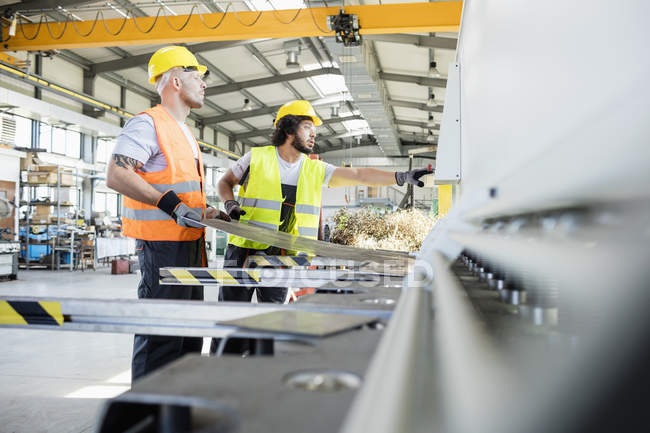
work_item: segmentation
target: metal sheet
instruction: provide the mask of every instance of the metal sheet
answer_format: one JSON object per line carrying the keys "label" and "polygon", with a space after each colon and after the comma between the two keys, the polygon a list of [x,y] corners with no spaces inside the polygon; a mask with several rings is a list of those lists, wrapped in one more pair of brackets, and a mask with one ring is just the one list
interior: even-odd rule
{"label": "metal sheet", "polygon": [[246,329],[287,334],[293,334],[318,337],[322,337],[358,327],[365,324],[376,321],[376,318],[360,315],[350,315],[326,313],[295,311],[285,311],[283,312],[272,312],[230,321],[217,322],[219,325],[234,326]]}
{"label": "metal sheet", "polygon": [[382,262],[407,262],[414,258],[408,253],[399,251],[383,250],[378,249],[374,250],[358,248],[305,238],[248,224],[236,222],[228,222],[216,219],[209,219],[203,221],[207,226],[257,242],[263,243],[290,250],[303,252],[310,255],[332,257],[347,260]]}

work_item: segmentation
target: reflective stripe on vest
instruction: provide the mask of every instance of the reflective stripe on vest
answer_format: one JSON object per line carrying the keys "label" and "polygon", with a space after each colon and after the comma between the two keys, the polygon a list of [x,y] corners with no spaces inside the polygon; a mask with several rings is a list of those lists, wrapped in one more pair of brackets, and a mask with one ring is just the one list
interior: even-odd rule
{"label": "reflective stripe on vest", "polygon": [[277,210],[281,210],[282,201],[271,200],[256,198],[243,197],[239,197],[240,207],[248,207],[264,209]]}
{"label": "reflective stripe on vest", "polygon": [[[167,168],[157,172],[145,172],[136,170],[137,174],[144,180],[161,193],[172,189],[186,205],[196,211],[200,216],[204,213],[206,200],[205,193],[202,188],[204,176],[201,153],[198,153],[198,170],[191,144],[175,119],[162,106],[158,105],[143,113],[152,117],[159,146],[164,155],[167,162]],[[202,236],[204,229],[198,228],[181,227],[169,216],[154,206],[123,196],[122,224],[124,235],[133,238],[154,241],[177,241],[196,240]]]}
{"label": "reflective stripe on vest", "polygon": [[318,231],[320,220],[320,210],[322,187],[325,175],[325,168],[322,161],[305,158],[298,184],[296,195],[295,216],[296,214],[296,225],[294,233],[303,236],[314,239],[318,239]]}
{"label": "reflective stripe on vest", "polygon": [[295,207],[295,211],[299,213],[302,213],[316,215],[320,215],[320,207],[316,206],[309,205],[303,204],[297,204]]}
{"label": "reflective stripe on vest", "polygon": [[[123,208],[123,217],[133,220],[142,221],[158,221],[173,220],[171,216],[167,215],[166,213],[159,209],[139,209]],[[191,208],[200,215],[204,208]]]}
{"label": "reflective stripe on vest", "polygon": [[304,227],[298,227],[298,232],[300,236],[308,237],[313,238],[317,238],[318,236],[318,228]]}
{"label": "reflective stripe on vest", "polygon": [[[240,187],[238,200],[245,213],[239,221],[277,230],[280,224],[281,208],[283,200],[276,147],[272,146],[252,148],[251,153],[251,160],[248,181],[246,188]],[[324,165],[322,161],[312,160],[303,156],[303,160],[297,186],[295,215],[296,221],[292,234],[313,238],[317,238],[320,212],[321,196],[321,190],[324,177]],[[229,243],[245,248],[266,249],[268,245],[251,241],[240,237],[229,235]]]}
{"label": "reflective stripe on vest", "polygon": [[255,221],[249,220],[247,223],[258,226],[263,227],[268,229],[277,230],[278,226],[276,224],[260,222],[261,221]]}

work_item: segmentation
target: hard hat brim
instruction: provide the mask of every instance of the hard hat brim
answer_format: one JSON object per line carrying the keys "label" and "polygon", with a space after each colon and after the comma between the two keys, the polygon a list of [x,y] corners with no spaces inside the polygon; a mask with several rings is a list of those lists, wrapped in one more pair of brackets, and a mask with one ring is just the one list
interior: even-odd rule
{"label": "hard hat brim", "polygon": [[[197,71],[203,76],[205,76],[207,72],[207,67],[204,65],[196,65]],[[154,84],[155,85],[158,78],[160,76],[166,72],[168,71],[165,71],[153,77],[148,80],[150,84]],[[174,66],[177,67],[181,67],[179,66]],[[172,68],[169,69],[173,69],[173,66]]]}
{"label": "hard hat brim", "polygon": [[[306,115],[304,116],[309,117],[313,120],[312,121],[316,127],[321,126],[323,123],[321,119],[319,117],[311,115]],[[274,121],[274,126],[277,126],[278,121],[282,118],[279,118]]]}

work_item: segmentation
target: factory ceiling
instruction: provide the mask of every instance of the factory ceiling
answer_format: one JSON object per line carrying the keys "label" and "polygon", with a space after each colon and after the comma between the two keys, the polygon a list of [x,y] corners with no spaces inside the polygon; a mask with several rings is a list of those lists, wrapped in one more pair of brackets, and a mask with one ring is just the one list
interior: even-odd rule
{"label": "factory ceiling", "polygon": [[[20,2],[0,0],[0,12],[3,16],[3,38],[6,50],[55,51],[57,55],[84,68],[84,92],[93,95],[94,77],[102,76],[154,101],[158,98],[147,79],[146,65],[150,56],[157,48],[172,43],[186,45],[211,72],[204,106],[192,114],[198,128],[213,128],[250,146],[267,144],[275,113],[279,106],[292,99],[309,99],[325,124],[319,128],[318,147],[321,153],[347,147],[368,146],[368,156],[405,155],[403,144],[429,146],[436,143],[444,102],[447,69],[454,60],[462,2],[424,2],[368,1],[344,2],[344,12],[357,15],[362,43],[360,47],[337,45],[327,26],[327,16],[337,16],[342,3],[301,0],[186,1],[166,0],[128,1],[32,0]],[[16,36],[8,37],[12,21]]]}

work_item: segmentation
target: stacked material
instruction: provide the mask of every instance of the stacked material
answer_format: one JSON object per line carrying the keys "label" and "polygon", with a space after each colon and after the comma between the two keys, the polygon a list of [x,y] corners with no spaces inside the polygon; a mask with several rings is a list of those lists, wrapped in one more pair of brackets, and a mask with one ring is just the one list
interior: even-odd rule
{"label": "stacked material", "polygon": [[343,208],[336,213],[334,217],[335,226],[331,239],[334,243],[369,249],[385,249],[411,252],[418,251],[424,239],[431,230],[437,220],[416,209],[402,210],[384,213],[371,209],[362,209],[356,212]]}

